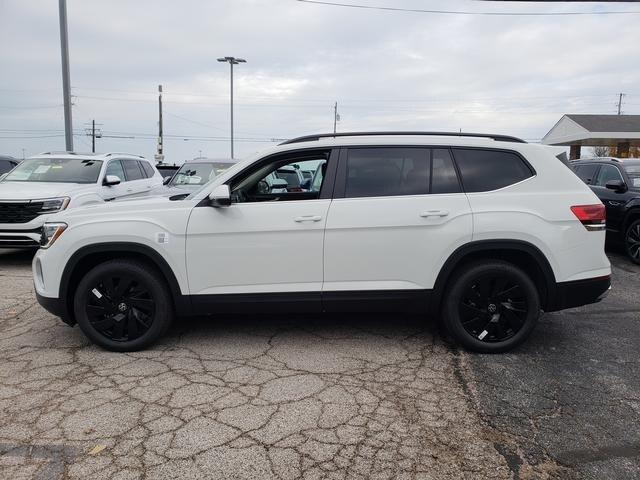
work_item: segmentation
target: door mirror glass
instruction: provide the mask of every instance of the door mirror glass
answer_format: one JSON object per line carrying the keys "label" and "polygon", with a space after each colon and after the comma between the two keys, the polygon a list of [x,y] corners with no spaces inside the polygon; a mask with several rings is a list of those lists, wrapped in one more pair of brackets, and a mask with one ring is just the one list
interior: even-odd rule
{"label": "door mirror glass", "polygon": [[169,185],[167,184],[171,181],[172,177],[173,176],[165,176],[163,179],[163,185]]}
{"label": "door mirror glass", "polygon": [[611,180],[607,182],[606,181],[605,187],[608,189],[613,190],[619,192],[623,192],[627,189],[626,185],[623,180]]}
{"label": "door mirror glass", "polygon": [[106,175],[104,181],[103,180],[103,185],[108,186],[112,186],[117,185],[121,183],[121,178],[115,175]]}
{"label": "door mirror glass", "polygon": [[215,187],[213,191],[209,194],[209,199],[213,207],[226,207],[231,205],[231,201],[230,190],[228,185],[220,185]]}

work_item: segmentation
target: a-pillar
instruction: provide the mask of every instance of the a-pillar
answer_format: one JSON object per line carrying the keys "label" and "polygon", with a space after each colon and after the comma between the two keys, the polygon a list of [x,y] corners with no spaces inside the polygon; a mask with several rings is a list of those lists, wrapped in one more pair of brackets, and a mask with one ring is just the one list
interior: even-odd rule
{"label": "a-pillar", "polygon": [[629,156],[630,147],[630,143],[628,142],[621,142],[617,144],[616,155],[621,158],[628,158]]}
{"label": "a-pillar", "polygon": [[571,145],[570,148],[570,160],[575,160],[580,158],[581,154],[581,145]]}

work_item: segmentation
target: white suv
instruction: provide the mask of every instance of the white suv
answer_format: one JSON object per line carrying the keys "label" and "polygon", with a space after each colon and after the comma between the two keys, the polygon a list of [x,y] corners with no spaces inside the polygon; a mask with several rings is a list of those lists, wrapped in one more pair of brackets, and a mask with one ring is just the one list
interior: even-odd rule
{"label": "white suv", "polygon": [[148,160],[140,156],[114,153],[100,154],[84,154],[69,152],[48,152],[24,160],[9,173],[3,176],[0,182],[0,248],[31,248],[39,246],[41,229],[50,214],[82,205],[103,203],[112,200],[147,195],[152,188],[162,184],[162,177]]}
{"label": "white suv", "polygon": [[[605,208],[591,190],[545,146],[529,144],[512,137],[473,134],[369,133],[316,135],[287,141],[233,167],[183,200],[154,198],[75,209],[52,217],[44,227],[43,245],[32,262],[38,302],[70,325],[77,324],[92,341],[110,350],[128,351],[143,348],[160,338],[174,318],[189,315],[250,312],[410,311],[438,316],[455,340],[473,351],[504,352],[526,340],[541,313],[596,302],[610,289],[610,265],[604,251]],[[320,168],[320,188],[311,191],[271,192],[259,187],[266,177],[281,167],[309,161]]]}

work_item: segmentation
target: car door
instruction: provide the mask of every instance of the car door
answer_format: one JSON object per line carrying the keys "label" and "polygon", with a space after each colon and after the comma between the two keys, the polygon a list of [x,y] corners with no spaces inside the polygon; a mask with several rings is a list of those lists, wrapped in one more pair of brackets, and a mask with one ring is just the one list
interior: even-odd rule
{"label": "car door", "polygon": [[601,164],[598,172],[591,186],[592,189],[604,204],[606,209],[607,225],[608,230],[618,231],[622,226],[625,213],[625,205],[627,202],[627,195],[626,190],[622,191],[611,190],[606,188],[606,183],[613,180],[624,181],[622,174],[617,166],[610,164]]}
{"label": "car door", "polygon": [[126,196],[131,197],[135,197],[145,195],[148,191],[147,187],[148,183],[145,174],[138,160],[132,159],[121,159],[127,180],[126,191]]}
{"label": "car door", "polygon": [[[434,285],[439,268],[452,250],[471,239],[472,231],[472,218],[468,199],[461,189],[449,149],[439,148],[393,146],[389,147],[355,147],[342,149],[334,194],[326,225],[323,297],[323,307],[327,310],[347,310],[352,301],[359,302],[365,299],[374,310],[404,308],[410,310],[425,308],[424,297]],[[362,304],[353,306],[361,310]]]}
{"label": "car door", "polygon": [[280,167],[308,161],[328,161],[333,165],[337,160],[330,159],[330,149],[272,156],[253,164],[228,182],[232,193],[232,205],[214,208],[205,200],[194,208],[189,219],[186,238],[186,258],[190,290],[194,307],[199,311],[224,312],[226,299],[243,299],[243,303],[234,302],[233,312],[260,307],[267,310],[276,304],[272,300],[287,300],[289,310],[319,310],[323,273],[323,255],[324,227],[330,202],[332,180],[327,176],[321,190],[316,192],[270,192],[267,178]]}
{"label": "car door", "polygon": [[118,159],[112,159],[108,161],[102,181],[103,182],[107,175],[116,176],[120,179],[121,183],[114,185],[106,185],[102,184],[100,188],[100,195],[104,201],[109,201],[124,197],[127,195],[127,185],[126,176],[121,161]]}

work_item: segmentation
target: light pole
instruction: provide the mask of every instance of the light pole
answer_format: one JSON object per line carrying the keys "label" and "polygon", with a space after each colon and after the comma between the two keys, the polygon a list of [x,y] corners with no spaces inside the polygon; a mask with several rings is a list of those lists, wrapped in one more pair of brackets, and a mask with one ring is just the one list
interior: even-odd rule
{"label": "light pole", "polygon": [[226,62],[230,64],[230,129],[231,151],[231,158],[234,159],[234,132],[233,109],[233,66],[242,63],[246,63],[245,59],[229,56],[223,57],[217,59],[218,62]]}
{"label": "light pole", "polygon": [[68,40],[67,17],[66,0],[59,0],[59,13],[60,33],[61,49],[62,71],[63,86],[64,108],[65,138],[65,143],[66,151],[73,151],[73,141],[72,118],[70,84],[69,63]]}

